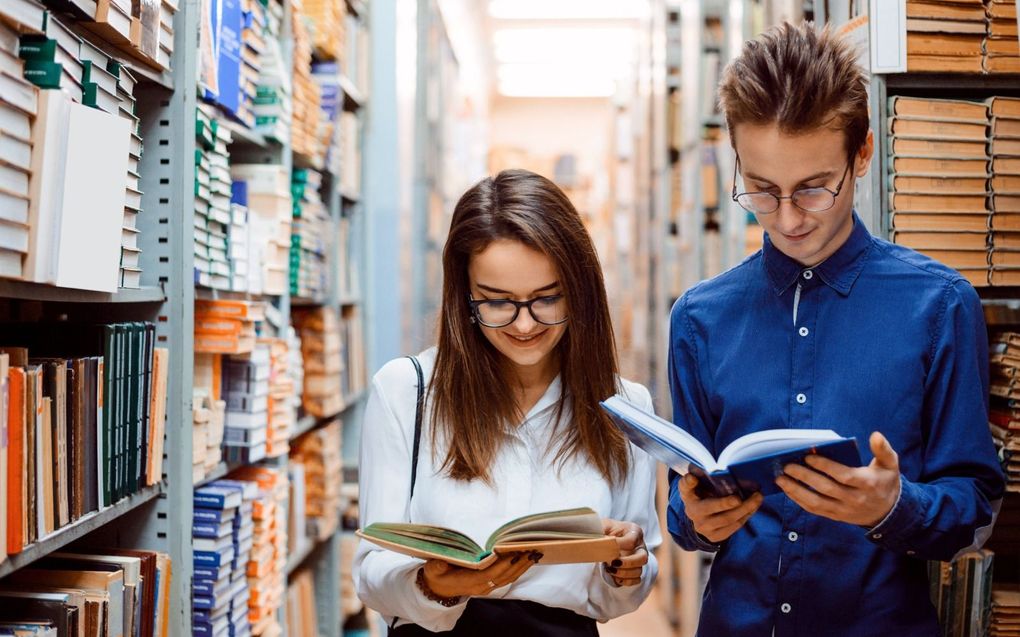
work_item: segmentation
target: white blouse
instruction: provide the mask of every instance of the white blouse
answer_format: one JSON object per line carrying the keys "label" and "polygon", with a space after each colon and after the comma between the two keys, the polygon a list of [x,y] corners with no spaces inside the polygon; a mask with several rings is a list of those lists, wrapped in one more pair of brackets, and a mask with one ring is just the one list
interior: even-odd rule
{"label": "white blouse", "polygon": [[[602,517],[633,522],[641,527],[650,552],[662,542],[655,507],[655,462],[641,450],[631,444],[632,463],[626,481],[612,488],[595,468],[573,459],[559,468],[548,448],[561,387],[558,376],[502,449],[493,468],[493,487],[481,481],[456,481],[438,471],[446,454],[432,452],[428,404],[425,409],[414,498],[408,507],[417,386],[417,376],[409,359],[394,359],[374,376],[363,422],[360,455],[360,522],[363,527],[375,522],[411,522],[443,526],[463,532],[481,545],[500,525],[521,516],[539,512],[588,506]],[[512,584],[489,592],[487,598],[529,600],[548,606],[565,608],[602,622],[635,610],[649,594],[658,570],[655,557],[650,553],[639,586],[617,587],[599,564],[537,565]],[[466,601],[448,608],[425,598],[414,582],[422,560],[391,552],[362,540],[354,558],[354,579],[359,596],[367,606],[380,612],[389,624],[413,623],[435,632],[452,629],[465,609]],[[623,380],[624,396],[646,409],[652,410],[650,394],[642,385]],[[434,347],[419,355],[426,384],[430,377],[436,354]]]}

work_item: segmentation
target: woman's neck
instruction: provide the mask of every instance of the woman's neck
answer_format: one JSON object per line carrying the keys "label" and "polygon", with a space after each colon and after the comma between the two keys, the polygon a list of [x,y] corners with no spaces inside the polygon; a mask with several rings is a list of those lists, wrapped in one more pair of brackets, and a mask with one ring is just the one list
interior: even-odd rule
{"label": "woman's neck", "polygon": [[549,386],[559,373],[559,360],[557,356],[552,356],[538,365],[523,367],[514,365],[509,370],[515,392],[514,393],[520,417],[524,418],[543,396]]}

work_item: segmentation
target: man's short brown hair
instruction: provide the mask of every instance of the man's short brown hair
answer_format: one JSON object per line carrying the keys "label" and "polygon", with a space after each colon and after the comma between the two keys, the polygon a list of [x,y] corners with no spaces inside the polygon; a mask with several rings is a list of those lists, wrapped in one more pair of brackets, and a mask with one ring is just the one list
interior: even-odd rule
{"label": "man's short brown hair", "polygon": [[726,67],[719,89],[720,105],[732,135],[734,126],[741,123],[760,125],[777,124],[784,133],[802,133],[822,127],[844,131],[847,155],[857,152],[865,142],[869,127],[867,76],[858,63],[854,46],[826,27],[818,31],[810,21],[796,26],[785,22],[744,43],[742,53]]}

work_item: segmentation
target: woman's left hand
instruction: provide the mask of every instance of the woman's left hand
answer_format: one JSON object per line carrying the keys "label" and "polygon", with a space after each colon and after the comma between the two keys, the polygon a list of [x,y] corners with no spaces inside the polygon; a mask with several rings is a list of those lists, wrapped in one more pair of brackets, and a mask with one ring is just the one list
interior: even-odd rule
{"label": "woman's left hand", "polygon": [[632,586],[640,584],[643,569],[648,560],[648,554],[643,537],[643,530],[636,523],[607,519],[603,519],[603,528],[606,535],[615,537],[620,551],[620,558],[604,565],[606,572],[610,574],[616,584],[620,586]]}

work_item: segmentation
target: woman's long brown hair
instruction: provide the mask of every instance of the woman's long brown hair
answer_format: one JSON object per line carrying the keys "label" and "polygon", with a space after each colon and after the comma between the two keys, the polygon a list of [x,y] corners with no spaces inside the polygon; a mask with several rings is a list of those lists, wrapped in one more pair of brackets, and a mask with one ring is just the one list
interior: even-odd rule
{"label": "woman's long brown hair", "polygon": [[[520,242],[547,255],[556,264],[570,320],[557,348],[563,394],[556,411],[555,462],[561,464],[573,458],[589,461],[611,485],[625,477],[629,467],[628,444],[597,403],[619,391],[617,355],[603,277],[596,251],[579,215],[565,194],[550,180],[525,170],[507,170],[479,182],[464,194],[456,205],[443,255],[444,276],[437,357],[430,384],[433,448],[449,447],[442,468],[453,479],[490,481],[493,464],[508,432],[521,420],[505,358],[490,344],[479,327],[470,321],[468,266],[471,258],[496,240],[507,239]],[[572,418],[567,423],[563,417],[567,405]]]}

